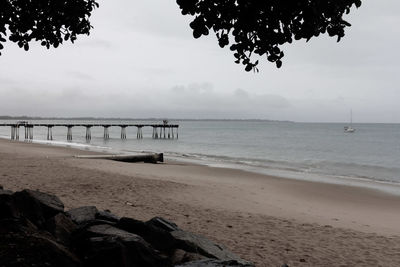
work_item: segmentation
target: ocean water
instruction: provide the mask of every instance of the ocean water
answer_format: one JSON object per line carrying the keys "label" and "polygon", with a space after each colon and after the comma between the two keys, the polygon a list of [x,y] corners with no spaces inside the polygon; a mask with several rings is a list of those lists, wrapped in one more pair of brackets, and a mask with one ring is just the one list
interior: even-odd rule
{"label": "ocean water", "polygon": [[[34,127],[34,141],[38,142],[118,153],[149,152],[163,152],[167,158],[199,163],[217,167],[227,167],[243,169],[255,172],[299,179],[303,179],[350,184],[361,182],[365,185],[374,187],[378,184],[387,188],[397,188],[400,184],[400,124],[353,124],[356,133],[344,133],[343,128],[346,124],[338,123],[302,123],[258,121],[194,121],[171,121],[170,124],[179,124],[179,139],[152,139],[152,128],[143,128],[144,139],[136,139],[136,127],[127,127],[127,140],[120,140],[120,127],[110,127],[110,140],[103,140],[103,127],[92,127],[92,138],[89,143],[85,139],[85,127],[73,127],[73,142],[67,142],[66,137],[67,129],[63,127],[53,127],[53,142],[46,141],[47,127]],[[33,123],[102,123],[102,121],[29,121]],[[160,121],[107,121],[107,123],[160,123]],[[0,127],[0,136],[4,138],[10,138],[10,127]],[[23,141],[23,126],[20,130],[20,137]],[[6,123],[11,121],[0,121],[0,123]]]}

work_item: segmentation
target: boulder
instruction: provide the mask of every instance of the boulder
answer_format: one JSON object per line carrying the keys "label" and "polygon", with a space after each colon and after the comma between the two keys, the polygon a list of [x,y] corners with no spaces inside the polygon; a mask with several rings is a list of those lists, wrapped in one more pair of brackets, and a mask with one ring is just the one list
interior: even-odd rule
{"label": "boulder", "polygon": [[81,266],[79,259],[65,247],[54,241],[53,237],[48,233],[44,231],[39,231],[30,221],[23,218],[12,218],[10,219],[5,219],[0,221],[0,266],[14,267],[27,266],[49,266],[72,267],[77,267]]}
{"label": "boulder", "polygon": [[[137,235],[120,229],[106,224],[102,224],[100,225],[94,225],[87,228],[86,231],[90,236],[116,236],[121,238],[122,239],[127,238],[131,238],[141,240],[143,239],[141,237]],[[144,239],[143,242],[145,242]]]}
{"label": "boulder", "polygon": [[0,188],[0,219],[10,218],[14,218],[19,217],[20,212],[19,211],[15,204],[12,196],[13,192],[6,190],[1,190]]}
{"label": "boulder", "polygon": [[95,214],[95,218],[101,220],[110,221],[108,222],[113,222],[117,223],[120,219],[121,218],[111,213],[110,211],[106,210],[104,211],[99,211]]}
{"label": "boulder", "polygon": [[118,222],[116,225],[116,227],[117,227],[131,233],[133,233],[141,236],[148,231],[148,227],[144,222],[130,218],[124,217],[122,217]]}
{"label": "boulder", "polygon": [[85,206],[73,209],[72,209],[66,212],[66,213],[75,223],[80,224],[86,224],[92,221],[97,220],[106,221],[115,223],[119,221],[120,219],[119,217],[115,215],[108,211],[100,211],[94,206]]}
{"label": "boulder", "polygon": [[20,216],[23,216],[27,218],[37,226],[42,227],[46,220],[56,215],[56,214],[64,211],[64,206],[58,197],[45,193],[37,191],[29,190],[22,190],[24,191],[17,192],[12,195],[13,201],[20,213]]}
{"label": "boulder", "polygon": [[4,235],[11,234],[15,233],[30,234],[34,233],[38,231],[37,227],[31,222],[25,218],[5,218],[0,220],[0,235]]}
{"label": "boulder", "polygon": [[76,208],[65,213],[63,204],[57,197],[36,191],[26,190],[14,193],[0,188],[0,266],[35,266],[92,267],[165,266],[229,266],[246,267],[254,266],[243,260],[225,248],[203,237],[182,230],[174,223],[160,217],[156,217],[148,221],[144,222],[129,218],[120,218],[107,211],[100,211],[94,206]]}
{"label": "boulder", "polygon": [[181,264],[188,262],[201,260],[203,259],[207,259],[203,256],[195,253],[191,253],[180,249],[176,249],[171,256],[171,260],[172,264],[176,265]]}
{"label": "boulder", "polygon": [[0,190],[3,190],[4,189],[2,185],[0,185]]}
{"label": "boulder", "polygon": [[62,246],[59,244],[46,237],[38,235],[29,235],[31,236],[12,234],[14,235],[1,236],[0,247],[1,255],[0,262],[0,266],[14,267],[27,266],[39,266],[76,267],[81,266],[79,259]]}
{"label": "boulder", "polygon": [[166,231],[161,228],[156,227],[153,223],[139,221],[134,219],[124,217],[120,219],[116,226],[121,229],[138,235],[142,237],[155,248],[169,253],[174,251],[176,246],[175,240],[172,236],[169,231]]}
{"label": "boulder", "polygon": [[64,212],[64,205],[61,201],[57,196],[38,191],[36,191],[27,189],[20,192],[16,192],[15,194],[15,198],[24,198],[29,201],[34,201],[38,203],[42,208],[46,216],[46,217],[50,217],[60,212]]}
{"label": "boulder", "polygon": [[211,259],[203,259],[205,260],[201,260],[189,262],[179,265],[175,265],[175,267],[225,267],[229,266],[236,267],[254,267],[254,265],[249,263],[245,264],[239,262],[234,260],[225,261],[221,260]]}
{"label": "boulder", "polygon": [[0,195],[4,194],[5,195],[11,195],[14,193],[12,191],[8,190],[0,189]]}
{"label": "boulder", "polygon": [[169,259],[164,256],[158,251],[154,249],[141,237],[137,235],[106,224],[101,225],[95,225],[87,227],[85,234],[81,236],[80,243],[77,247],[85,260],[85,266],[95,267],[108,266],[122,267],[135,266],[170,266]]}
{"label": "boulder", "polygon": [[171,232],[171,234],[176,241],[178,247],[186,251],[190,252],[194,252],[202,255],[209,258],[217,259],[223,261],[236,261],[239,263],[244,265],[249,264],[247,261],[245,261],[233,253],[223,246],[215,243],[204,237],[195,234],[180,230],[176,230]]}
{"label": "boulder", "polygon": [[66,213],[72,220],[74,222],[78,224],[83,224],[96,219],[96,214],[98,213],[98,209],[94,206],[84,206],[82,207],[77,208],[67,211]]}
{"label": "boulder", "polygon": [[46,221],[46,230],[54,236],[57,241],[67,246],[69,246],[71,242],[71,236],[73,232],[77,230],[77,225],[68,217],[64,214],[60,213]]}
{"label": "boulder", "polygon": [[165,231],[170,232],[178,230],[180,230],[176,224],[165,219],[160,217],[155,217],[145,223],[148,225],[150,225],[156,227]]}

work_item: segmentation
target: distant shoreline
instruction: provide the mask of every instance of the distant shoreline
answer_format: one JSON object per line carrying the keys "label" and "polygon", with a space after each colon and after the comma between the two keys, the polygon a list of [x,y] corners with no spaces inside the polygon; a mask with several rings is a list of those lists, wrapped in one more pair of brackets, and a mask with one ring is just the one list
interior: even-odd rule
{"label": "distant shoreline", "polygon": [[[29,116],[10,116],[4,115],[0,116],[0,120],[79,120],[91,120],[96,121],[100,120],[109,121],[162,121],[166,119],[170,121],[211,121],[219,122],[217,121],[248,122],[260,122],[283,123],[294,123],[317,124],[341,124],[346,125],[349,123],[346,121],[337,121],[331,122],[315,121],[311,122],[303,121],[279,120],[261,119],[216,119],[206,118],[202,119],[196,118],[167,118],[163,117],[157,118],[129,118],[107,117],[51,117]],[[384,124],[392,125],[396,125],[400,124],[400,122],[355,122],[354,125],[373,124],[379,124],[386,125]]]}
{"label": "distant shoreline", "polygon": [[103,117],[56,117],[24,116],[0,116],[0,120],[108,120],[106,121],[113,120],[124,120],[147,121],[161,121],[167,119],[173,121],[253,121],[258,122],[256,121],[265,122],[279,122],[296,123],[293,121],[278,120],[258,119],[191,119],[185,118],[187,119],[177,118],[118,118],[109,117],[111,118]]}

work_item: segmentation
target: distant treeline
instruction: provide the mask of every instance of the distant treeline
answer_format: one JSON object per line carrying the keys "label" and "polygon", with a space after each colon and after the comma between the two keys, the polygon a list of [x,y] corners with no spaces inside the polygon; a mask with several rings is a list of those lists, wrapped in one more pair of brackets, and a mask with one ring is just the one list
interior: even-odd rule
{"label": "distant treeline", "polygon": [[[0,116],[0,120],[114,120],[124,120],[147,121],[161,121],[167,118],[115,118],[93,117],[50,117],[28,116],[11,116],[3,115],[5,116]],[[168,121],[245,121],[276,122],[293,122],[291,121],[280,121],[276,120],[258,119],[212,119],[208,118],[204,119],[191,119],[169,118]]]}

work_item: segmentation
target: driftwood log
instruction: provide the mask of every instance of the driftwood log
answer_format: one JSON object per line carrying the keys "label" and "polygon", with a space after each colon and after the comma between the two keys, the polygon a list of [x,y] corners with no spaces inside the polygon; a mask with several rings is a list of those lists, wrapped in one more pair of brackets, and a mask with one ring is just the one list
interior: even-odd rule
{"label": "driftwood log", "polygon": [[125,162],[140,162],[151,163],[164,162],[163,153],[156,153],[154,154],[145,154],[125,155],[85,155],[75,156],[76,158],[93,159],[106,159]]}

